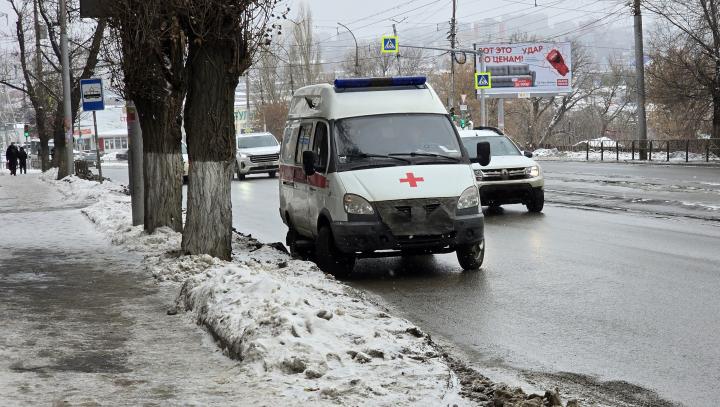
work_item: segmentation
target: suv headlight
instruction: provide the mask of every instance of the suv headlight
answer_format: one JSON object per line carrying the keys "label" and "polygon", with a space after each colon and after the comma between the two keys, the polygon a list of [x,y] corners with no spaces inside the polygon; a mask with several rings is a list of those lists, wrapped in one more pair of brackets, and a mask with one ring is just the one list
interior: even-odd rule
{"label": "suv headlight", "polygon": [[538,177],[540,174],[540,170],[538,166],[533,166],[531,167],[527,167],[526,170],[526,174],[529,176],[527,177],[533,178]]}
{"label": "suv headlight", "polygon": [[374,209],[367,200],[362,197],[358,195],[352,194],[345,194],[343,200],[345,212],[349,214],[365,215],[369,215],[374,214]]}
{"label": "suv headlight", "polygon": [[463,191],[461,195],[458,200],[457,209],[466,209],[475,207],[479,206],[480,200],[478,189],[476,186],[472,186]]}
{"label": "suv headlight", "polygon": [[238,156],[238,158],[242,159],[246,159],[248,157],[247,155],[243,153],[239,153]]}

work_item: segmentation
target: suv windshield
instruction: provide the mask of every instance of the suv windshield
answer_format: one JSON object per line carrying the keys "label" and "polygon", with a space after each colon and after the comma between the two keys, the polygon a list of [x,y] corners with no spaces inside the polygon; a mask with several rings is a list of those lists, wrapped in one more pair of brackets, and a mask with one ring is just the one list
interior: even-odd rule
{"label": "suv windshield", "polygon": [[268,134],[269,135],[247,136],[241,136],[237,138],[237,148],[240,149],[277,146],[278,144],[276,140],[273,136]]}
{"label": "suv windshield", "polygon": [[471,158],[475,158],[477,153],[476,144],[482,141],[488,141],[490,145],[491,156],[516,156],[521,155],[520,151],[517,148],[506,136],[489,136],[485,137],[482,136],[478,137],[465,137],[461,139]]}
{"label": "suv windshield", "polygon": [[370,163],[381,165],[406,165],[415,161],[419,163],[453,163],[462,160],[462,151],[450,121],[444,115],[434,114],[392,114],[388,115],[367,116],[342,119],[336,122],[335,140],[340,164],[362,161],[364,165]]}

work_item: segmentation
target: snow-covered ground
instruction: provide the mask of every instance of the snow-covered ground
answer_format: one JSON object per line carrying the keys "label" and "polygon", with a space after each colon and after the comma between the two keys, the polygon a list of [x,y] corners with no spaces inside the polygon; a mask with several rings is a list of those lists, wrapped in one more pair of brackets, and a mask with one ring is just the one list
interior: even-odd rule
{"label": "snow-covered ground", "polygon": [[[599,150],[591,150],[588,157],[584,151],[562,151],[555,148],[551,149],[538,149],[533,152],[534,159],[553,159],[580,160],[585,161],[587,157],[590,161],[598,161],[602,158]],[[685,151],[670,151],[670,162],[685,162]],[[664,151],[655,151],[652,155],[652,161],[665,162],[668,154]],[[689,162],[705,162],[706,158],[705,154],[689,153],[688,158]],[[602,156],[605,161],[615,161],[618,157],[613,149],[607,149]],[[619,160],[624,161],[632,161],[632,152],[622,151],[619,154]],[[720,157],[710,153],[710,161],[719,161]],[[635,155],[635,161],[639,161],[639,154],[636,150]]]}
{"label": "snow-covered ground", "polygon": [[246,378],[248,386],[274,397],[285,396],[289,404],[396,405],[466,405],[471,403],[461,397],[459,381],[429,337],[409,321],[389,315],[380,307],[365,299],[361,293],[325,275],[312,263],[293,259],[283,252],[246,236],[236,235],[233,244],[234,254],[232,263],[205,256],[178,256],[181,235],[164,228],[151,235],[144,234],[141,227],[131,227],[130,200],[123,187],[110,182],[101,184],[72,177],[54,182],[56,173],[51,171],[40,176],[43,180],[54,184],[70,200],[95,202],[81,211],[116,243],[146,256],[146,270],[159,280],[171,284],[182,284],[178,301],[178,311],[185,311],[214,336],[227,355],[240,361],[241,372]]}

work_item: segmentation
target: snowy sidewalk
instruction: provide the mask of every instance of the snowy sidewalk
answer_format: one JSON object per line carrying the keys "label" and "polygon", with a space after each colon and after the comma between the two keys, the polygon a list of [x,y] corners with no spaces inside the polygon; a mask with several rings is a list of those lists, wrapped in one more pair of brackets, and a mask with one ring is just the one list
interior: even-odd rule
{"label": "snowy sidewalk", "polygon": [[[78,209],[87,203],[70,201],[53,187],[31,175],[12,177],[0,174],[0,349],[0,406],[56,405],[244,405],[249,400],[260,400],[258,393],[241,382],[236,363],[220,353],[208,334],[179,316],[168,316],[166,312],[173,303],[178,290],[168,286],[159,286],[140,272],[142,257],[111,244]],[[272,404],[272,399],[265,399],[257,405]]]}

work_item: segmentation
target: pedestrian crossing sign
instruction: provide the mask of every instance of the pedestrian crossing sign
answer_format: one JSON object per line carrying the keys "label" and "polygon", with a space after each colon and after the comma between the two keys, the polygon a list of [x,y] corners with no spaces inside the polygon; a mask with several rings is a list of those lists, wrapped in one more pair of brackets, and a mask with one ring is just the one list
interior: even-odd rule
{"label": "pedestrian crossing sign", "polygon": [[399,51],[398,36],[382,36],[382,47],[381,52],[384,53],[397,54]]}
{"label": "pedestrian crossing sign", "polygon": [[475,72],[475,89],[489,89],[492,87],[491,82],[491,72]]}

